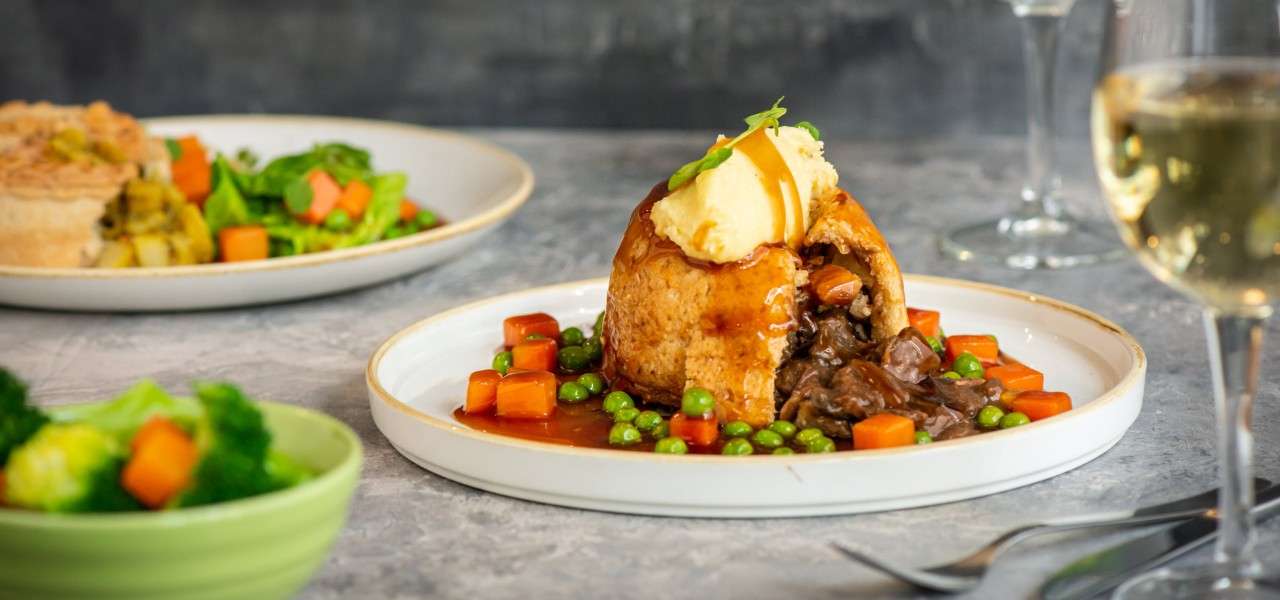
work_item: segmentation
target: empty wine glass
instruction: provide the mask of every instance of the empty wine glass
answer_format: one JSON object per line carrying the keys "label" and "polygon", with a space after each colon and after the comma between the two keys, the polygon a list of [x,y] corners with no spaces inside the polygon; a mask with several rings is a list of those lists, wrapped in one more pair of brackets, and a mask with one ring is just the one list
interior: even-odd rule
{"label": "empty wine glass", "polygon": [[1115,243],[1109,225],[1075,217],[1065,211],[1060,201],[1060,179],[1057,172],[1054,147],[1053,96],[1054,69],[1058,37],[1064,17],[1076,0],[1008,0],[1021,23],[1025,52],[1028,122],[1027,157],[1027,178],[1021,194],[1022,201],[1015,212],[993,220],[967,226],[945,233],[940,242],[943,252],[959,260],[974,260],[1023,269],[1066,268],[1095,263],[1123,256],[1123,249]]}

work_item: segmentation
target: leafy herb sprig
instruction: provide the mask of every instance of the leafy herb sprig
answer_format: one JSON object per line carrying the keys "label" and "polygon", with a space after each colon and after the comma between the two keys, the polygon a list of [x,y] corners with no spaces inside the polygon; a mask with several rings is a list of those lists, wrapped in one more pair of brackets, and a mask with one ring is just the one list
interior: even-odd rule
{"label": "leafy herb sprig", "polygon": [[[702,172],[715,168],[724,162],[732,155],[734,146],[752,134],[765,127],[771,127],[777,129],[780,125],[780,120],[787,112],[787,108],[779,106],[785,97],[780,97],[769,109],[746,117],[744,120],[748,128],[724,145],[709,150],[703,157],[685,164],[668,178],[668,191],[674,191],[695,178]],[[803,121],[795,125],[808,131],[817,140],[821,138],[817,128],[807,121]]]}

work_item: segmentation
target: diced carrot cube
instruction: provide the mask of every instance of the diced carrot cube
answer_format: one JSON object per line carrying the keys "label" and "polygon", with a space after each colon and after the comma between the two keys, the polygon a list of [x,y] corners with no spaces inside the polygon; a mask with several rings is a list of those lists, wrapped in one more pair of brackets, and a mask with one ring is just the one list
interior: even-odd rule
{"label": "diced carrot cube", "polygon": [[999,349],[997,341],[993,336],[983,335],[952,335],[947,337],[945,341],[946,357],[947,362],[952,362],[962,353],[969,352],[985,364],[995,364],[999,357]]}
{"label": "diced carrot cube", "polygon": [[409,222],[416,216],[419,211],[417,204],[409,198],[403,198],[400,204],[399,211],[399,217],[401,221]]}
{"label": "diced carrot cube", "polygon": [[135,433],[130,443],[130,451],[136,451],[139,447],[147,444],[150,438],[160,435],[172,434],[187,435],[185,431],[174,423],[173,421],[163,416],[157,415],[148,419]]}
{"label": "diced carrot cube", "polygon": [[496,370],[489,369],[473,372],[469,378],[464,408],[464,412],[468,414],[478,414],[488,412],[494,408],[497,396],[497,387],[502,375]]}
{"label": "diced carrot cube", "polygon": [[550,338],[541,338],[523,341],[512,348],[512,365],[516,368],[534,370],[554,371],[558,363],[557,356],[557,344],[555,340]]}
{"label": "diced carrot cube", "polygon": [[999,379],[1006,390],[1018,392],[1029,391],[1038,391],[1043,389],[1044,377],[1042,373],[1021,363],[1009,363],[985,369],[985,378],[990,379]]}
{"label": "diced carrot cube", "polygon": [[1071,410],[1072,404],[1069,395],[1063,392],[1027,391],[1021,393],[1008,404],[1013,411],[1025,413],[1032,421],[1036,421],[1063,413]]}
{"label": "diced carrot cube", "polygon": [[307,180],[312,190],[312,198],[309,208],[298,216],[300,220],[313,224],[322,223],[327,215],[336,207],[339,199],[343,193],[343,189],[334,178],[325,171],[316,169],[307,175]]}
{"label": "diced carrot cube", "polygon": [[557,381],[555,375],[548,371],[526,371],[507,375],[497,384],[496,401],[496,414],[501,417],[527,419],[545,419],[550,417],[556,409]]}
{"label": "diced carrot cube", "polygon": [[196,136],[184,136],[176,140],[181,154],[177,159],[172,161],[170,166],[172,182],[184,195],[189,202],[201,205],[210,193],[212,171],[206,150]]}
{"label": "diced carrot cube", "polygon": [[353,221],[361,219],[372,196],[372,189],[368,184],[358,179],[352,179],[345,187],[342,194],[338,200],[337,207],[341,208],[346,211]]}
{"label": "diced carrot cube", "polygon": [[682,439],[687,443],[698,446],[710,446],[719,438],[718,420],[713,416],[698,418],[689,417],[683,413],[675,413],[669,423],[669,434]]}
{"label": "diced carrot cube", "polygon": [[226,227],[218,231],[220,255],[222,262],[232,262],[267,259],[269,255],[269,237],[265,227],[254,225],[250,226]]}
{"label": "diced carrot cube", "polygon": [[121,486],[144,505],[150,508],[159,508],[184,489],[190,483],[193,470],[200,453],[191,437],[175,427],[171,429],[158,428],[152,431],[132,453],[121,473]]}
{"label": "diced carrot cube", "polygon": [[856,423],[852,428],[854,450],[885,448],[910,445],[914,444],[915,425],[911,419],[901,416],[888,413],[879,413]]}
{"label": "diced carrot cube", "polygon": [[509,317],[504,320],[503,326],[504,334],[504,346],[512,347],[524,341],[531,334],[539,334],[547,338],[556,339],[560,334],[560,327],[555,318],[545,313],[534,313]]}
{"label": "diced carrot cube", "polygon": [[912,308],[907,308],[908,323],[922,334],[929,337],[937,337],[939,332],[940,324],[940,313],[937,311]]}
{"label": "diced carrot cube", "polygon": [[810,276],[810,285],[820,303],[826,305],[847,305],[853,302],[861,288],[861,282],[857,276],[847,269],[833,264],[827,264],[813,272]]}

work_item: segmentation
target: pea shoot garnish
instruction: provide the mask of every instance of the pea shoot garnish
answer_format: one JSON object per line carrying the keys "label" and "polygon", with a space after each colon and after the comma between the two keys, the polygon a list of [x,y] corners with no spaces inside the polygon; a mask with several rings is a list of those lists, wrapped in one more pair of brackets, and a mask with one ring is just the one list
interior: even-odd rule
{"label": "pea shoot garnish", "polygon": [[[785,97],[780,97],[769,109],[749,116],[744,119],[748,126],[747,130],[743,132],[725,144],[711,149],[701,158],[688,163],[680,167],[668,180],[668,190],[673,191],[694,179],[697,175],[720,165],[732,155],[733,147],[750,135],[765,127],[772,127],[776,128],[780,126],[780,118],[786,114],[787,109],[779,105]],[[817,130],[814,128],[809,131],[817,139]]]}

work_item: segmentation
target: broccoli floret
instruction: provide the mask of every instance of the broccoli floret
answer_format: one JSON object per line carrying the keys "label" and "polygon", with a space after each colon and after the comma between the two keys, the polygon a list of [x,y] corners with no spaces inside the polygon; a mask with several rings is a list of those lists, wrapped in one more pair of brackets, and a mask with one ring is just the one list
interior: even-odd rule
{"label": "broccoli floret", "polygon": [[203,383],[195,386],[198,399],[204,408],[204,416],[196,422],[195,438],[202,456],[195,470],[192,486],[184,492],[178,503],[182,506],[201,505],[247,497],[271,491],[279,486],[267,471],[266,463],[271,437],[265,426],[261,412],[240,390],[230,384],[220,383]]}
{"label": "broccoli floret", "polygon": [[107,402],[55,407],[48,412],[55,423],[73,422],[89,424],[115,436],[121,443],[127,445],[136,433],[150,418],[158,416],[164,417],[186,428],[190,428],[203,412],[199,404],[192,398],[172,396],[150,379],[143,379],[112,400]]}
{"label": "broccoli floret", "polygon": [[140,505],[120,486],[120,473],[124,463],[124,454],[117,440],[106,432],[87,424],[50,424],[43,427],[33,436],[11,453],[5,473],[5,492],[7,502],[16,506],[53,512],[105,512],[142,509]]}
{"label": "broccoli floret", "polygon": [[25,385],[7,370],[0,368],[0,468],[4,467],[12,450],[24,443],[40,429],[48,421],[48,417],[39,410],[27,404],[27,393]]}

